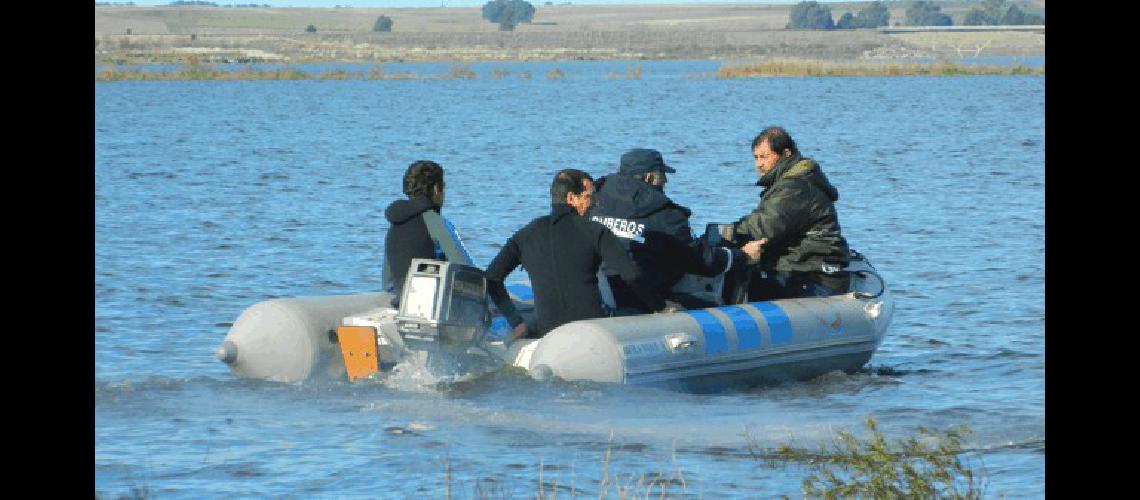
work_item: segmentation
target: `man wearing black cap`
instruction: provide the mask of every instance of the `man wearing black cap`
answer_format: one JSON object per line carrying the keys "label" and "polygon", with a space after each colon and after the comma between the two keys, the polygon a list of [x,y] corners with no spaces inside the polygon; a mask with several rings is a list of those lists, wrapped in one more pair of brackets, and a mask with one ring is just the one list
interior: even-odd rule
{"label": "man wearing black cap", "polygon": [[[656,290],[666,295],[686,272],[707,276],[714,276],[725,271],[730,262],[729,249],[708,248],[693,237],[689,222],[690,210],[673,202],[663,191],[669,173],[676,173],[675,169],[666,164],[659,151],[639,148],[629,150],[621,156],[619,172],[599,179],[596,184],[595,203],[588,214],[591,220],[607,227],[617,236],[638,264],[649,274]],[[606,272],[616,305],[620,309],[634,309],[640,312],[647,312],[651,309],[630,292],[628,284],[607,268]],[[697,303],[684,296],[669,297],[687,307],[705,307],[713,304]]]}

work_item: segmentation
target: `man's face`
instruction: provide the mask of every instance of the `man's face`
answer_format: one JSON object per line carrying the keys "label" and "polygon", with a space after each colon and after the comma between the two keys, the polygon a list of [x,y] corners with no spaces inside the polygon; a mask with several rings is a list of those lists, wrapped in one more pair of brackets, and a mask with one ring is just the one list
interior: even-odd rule
{"label": "man's face", "polygon": [[778,154],[771,150],[770,146],[766,138],[752,151],[755,159],[755,167],[759,175],[762,176],[769,172],[775,165],[779,158]]}
{"label": "man's face", "polygon": [[433,193],[432,198],[433,203],[437,206],[442,207],[444,202],[445,194],[444,192],[445,186],[441,179],[441,182],[435,186]]}
{"label": "man's face", "polygon": [[668,182],[666,174],[664,171],[653,171],[647,176],[646,180],[649,185],[655,188],[660,191],[663,191],[664,185]]}
{"label": "man's face", "polygon": [[581,194],[567,193],[567,203],[576,209],[577,213],[583,217],[592,203],[594,191],[594,187],[593,182],[588,179],[583,179],[583,186],[585,188]]}

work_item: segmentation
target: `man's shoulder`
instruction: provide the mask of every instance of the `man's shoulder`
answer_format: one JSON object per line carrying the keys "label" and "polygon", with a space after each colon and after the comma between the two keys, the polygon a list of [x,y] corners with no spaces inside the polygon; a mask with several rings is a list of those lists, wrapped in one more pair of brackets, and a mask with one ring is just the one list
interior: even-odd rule
{"label": "man's shoulder", "polygon": [[543,215],[534,218],[514,233],[514,237],[522,237],[544,227],[549,226],[550,215]]}
{"label": "man's shoulder", "polygon": [[585,216],[575,216],[570,218],[571,224],[582,231],[587,235],[593,237],[600,233],[609,233],[610,229],[601,222],[592,219],[592,215],[588,214]]}
{"label": "man's shoulder", "polygon": [[794,164],[783,177],[786,179],[802,178],[811,175],[814,171],[819,170],[819,166],[817,162],[810,158],[803,158]]}
{"label": "man's shoulder", "polygon": [[385,216],[392,224],[404,224],[418,217],[422,213],[432,209],[434,205],[430,201],[425,198],[418,198],[416,199],[398,199],[389,204],[385,211]]}

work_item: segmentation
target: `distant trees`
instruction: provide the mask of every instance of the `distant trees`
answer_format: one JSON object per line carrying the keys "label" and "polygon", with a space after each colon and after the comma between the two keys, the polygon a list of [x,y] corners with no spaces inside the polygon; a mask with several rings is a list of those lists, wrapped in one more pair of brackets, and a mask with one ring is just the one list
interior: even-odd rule
{"label": "distant trees", "polygon": [[1043,16],[1025,12],[1019,7],[1004,0],[983,0],[981,7],[972,8],[966,15],[963,21],[963,25],[1041,25],[1045,24]]}
{"label": "distant trees", "polygon": [[206,6],[217,7],[218,5],[214,2],[195,0],[176,0],[169,3],[168,5],[175,6]]}
{"label": "distant trees", "polygon": [[787,29],[834,29],[835,25],[832,18],[832,14],[830,8],[824,6],[815,1],[804,1],[794,5],[791,11],[789,22],[786,26]]}
{"label": "distant trees", "polygon": [[311,24],[306,27],[305,31],[309,33],[313,33],[317,32],[317,28],[312,24]]}
{"label": "distant trees", "polygon": [[858,15],[853,15],[849,12],[844,13],[836,24],[836,29],[874,28],[889,25],[890,15],[889,11],[882,1],[876,1],[859,11]]}
{"label": "distant trees", "polygon": [[380,15],[376,20],[373,29],[374,32],[392,32],[393,21],[391,18],[385,15]]}
{"label": "distant trees", "polygon": [[932,1],[916,1],[906,9],[906,24],[914,26],[949,26],[953,25],[952,19],[946,14],[941,12],[941,8]]}
{"label": "distant trees", "polygon": [[857,28],[855,19],[854,15],[850,12],[845,12],[841,17],[835,24],[835,29],[855,29]]}
{"label": "distant trees", "polygon": [[482,10],[482,17],[491,22],[499,24],[500,31],[512,31],[518,23],[530,23],[533,19],[535,9],[532,4],[524,0],[492,0],[483,5]]}

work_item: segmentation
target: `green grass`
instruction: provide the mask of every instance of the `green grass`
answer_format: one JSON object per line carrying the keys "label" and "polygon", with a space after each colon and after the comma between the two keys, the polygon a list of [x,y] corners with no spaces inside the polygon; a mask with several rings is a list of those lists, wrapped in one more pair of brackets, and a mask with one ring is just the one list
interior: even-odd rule
{"label": "green grass", "polygon": [[[236,70],[220,70],[210,65],[198,63],[192,55],[190,63],[175,71],[143,71],[134,67],[113,67],[105,69],[95,75],[95,80],[106,82],[131,81],[158,81],[191,80],[221,81],[228,80],[440,80],[457,79],[472,80],[478,76],[467,64],[453,64],[448,75],[423,75],[416,73],[385,73],[383,66],[378,64],[368,71],[349,71],[342,69],[327,70],[316,74],[311,74],[296,68],[288,67],[273,69],[256,69],[249,67]],[[529,72],[519,76],[529,79]]]}
{"label": "green grass", "polygon": [[795,447],[791,444],[782,444],[773,452],[758,454],[755,441],[750,439],[750,450],[757,459],[763,456],[768,465],[797,464],[808,467],[810,474],[802,481],[802,492],[805,497],[830,499],[839,498],[931,498],[980,499],[983,494],[981,481],[973,470],[961,461],[963,440],[972,433],[964,424],[941,433],[919,426],[915,435],[893,441],[888,441],[879,429],[873,417],[867,417],[865,424],[869,435],[863,440],[846,430],[838,431],[831,446],[814,451]]}
{"label": "green grass", "polygon": [[717,78],[774,77],[870,76],[966,76],[989,75],[1044,75],[1045,71],[1044,67],[1032,68],[1019,65],[1011,66],[966,65],[948,62],[929,63],[909,62],[862,62],[850,63],[791,58],[780,58],[758,64],[744,65],[722,66],[717,71]]}

